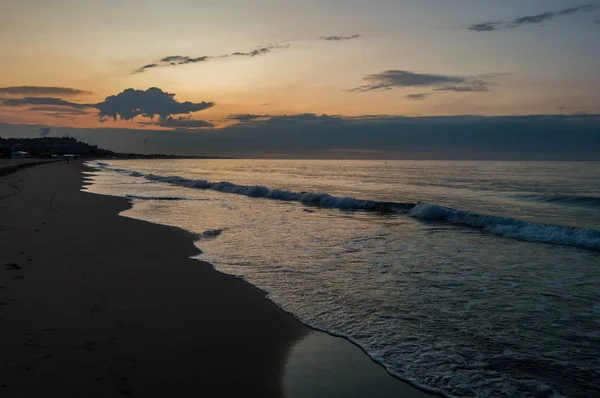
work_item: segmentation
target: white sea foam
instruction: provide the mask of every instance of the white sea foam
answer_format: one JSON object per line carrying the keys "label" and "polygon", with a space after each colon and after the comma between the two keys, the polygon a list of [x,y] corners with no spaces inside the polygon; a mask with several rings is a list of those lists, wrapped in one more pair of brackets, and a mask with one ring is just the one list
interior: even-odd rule
{"label": "white sea foam", "polygon": [[215,182],[211,182],[204,180],[187,179],[179,176],[164,176],[152,174],[145,174],[135,171],[118,168],[113,168],[97,163],[92,163],[90,166],[121,173],[134,177],[142,177],[148,180],[166,183],[190,188],[205,189],[259,198],[265,198],[286,201],[296,201],[308,205],[327,208],[334,208],[342,210],[359,210],[385,212],[394,211],[406,211],[415,205],[411,203],[402,203],[375,201],[358,199],[350,197],[337,197],[327,193],[311,192],[296,192],[278,189],[271,189],[267,187],[259,185],[241,185],[226,181]]}
{"label": "white sea foam", "polygon": [[458,210],[432,204],[418,204],[408,212],[411,217],[424,220],[431,220],[444,221],[453,224],[463,225],[482,229],[487,232],[505,237],[537,242],[580,247],[595,250],[600,250],[600,230],[578,228],[529,222],[517,219],[488,215],[484,215],[473,212]]}

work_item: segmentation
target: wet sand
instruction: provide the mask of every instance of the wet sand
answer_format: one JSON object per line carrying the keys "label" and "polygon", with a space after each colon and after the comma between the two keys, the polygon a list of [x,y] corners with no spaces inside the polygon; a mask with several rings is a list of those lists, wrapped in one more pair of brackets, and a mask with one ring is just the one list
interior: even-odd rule
{"label": "wet sand", "polygon": [[[197,251],[193,244],[195,236],[182,230],[117,216],[131,205],[126,199],[81,192],[83,167],[78,163],[58,162],[20,170],[0,178],[0,397],[87,397],[252,396],[269,397],[292,396],[318,396],[325,389],[314,378],[349,385],[360,396],[421,396],[425,394],[392,377],[349,342],[313,331],[266,299],[264,292],[240,279],[217,272],[209,264],[190,259]],[[350,396],[337,389],[329,382],[330,396]],[[358,379],[352,369],[359,369],[363,382]]]}

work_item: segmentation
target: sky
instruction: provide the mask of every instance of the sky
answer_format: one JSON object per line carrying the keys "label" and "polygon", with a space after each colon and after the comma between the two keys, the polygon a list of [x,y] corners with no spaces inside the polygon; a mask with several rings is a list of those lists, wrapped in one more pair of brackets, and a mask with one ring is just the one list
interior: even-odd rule
{"label": "sky", "polygon": [[[43,126],[51,127],[52,135],[65,133],[95,134],[98,142],[107,141],[98,135],[122,131],[123,140],[111,139],[113,147],[123,147],[134,129],[159,137],[166,150],[180,151],[169,139],[189,132],[187,150],[224,152],[204,145],[216,135],[234,131],[246,138],[273,127],[291,137],[290,122],[312,129],[315,123],[329,131],[362,126],[362,143],[367,143],[375,125],[397,126],[398,117],[416,117],[431,130],[454,125],[459,115],[463,123],[474,123],[467,115],[495,117],[494,131],[501,135],[508,116],[563,115],[591,125],[589,140],[597,140],[600,104],[600,1],[591,0],[387,0],[253,0],[85,0],[3,0],[0,5],[0,136],[26,132],[31,136]],[[265,156],[291,155],[293,150],[274,150],[266,143],[240,155]],[[407,137],[392,134],[383,146]],[[129,146],[135,151],[146,151],[147,139],[146,144]],[[402,129],[419,129],[403,124]],[[338,146],[345,146],[342,134]],[[240,142],[230,139],[230,147]]]}

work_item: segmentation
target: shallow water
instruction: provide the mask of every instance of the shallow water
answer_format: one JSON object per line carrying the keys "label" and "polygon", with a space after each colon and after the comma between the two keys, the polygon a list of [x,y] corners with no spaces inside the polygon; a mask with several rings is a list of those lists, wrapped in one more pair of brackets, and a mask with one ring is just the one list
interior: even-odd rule
{"label": "shallow water", "polygon": [[[131,197],[135,206],[124,215],[184,228],[199,234],[200,258],[214,264],[218,270],[240,276],[268,292],[272,300],[308,324],[350,338],[399,377],[457,396],[589,396],[600,390],[600,230],[600,163],[333,161],[172,160],[166,161],[107,161],[93,177],[92,192]],[[385,209],[348,198],[384,203]]]}

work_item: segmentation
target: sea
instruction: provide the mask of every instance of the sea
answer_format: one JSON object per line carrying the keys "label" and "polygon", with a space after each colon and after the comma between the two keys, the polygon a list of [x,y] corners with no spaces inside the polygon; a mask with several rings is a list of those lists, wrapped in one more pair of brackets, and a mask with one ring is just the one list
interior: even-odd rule
{"label": "sea", "polygon": [[199,260],[210,262],[218,271],[240,277],[266,291],[269,299],[310,327],[349,339],[392,374],[415,385],[453,397],[591,397],[600,395],[600,162],[496,162],[345,160],[106,160],[89,162],[87,192],[127,197],[134,205],[121,215],[178,227],[198,234]]}

